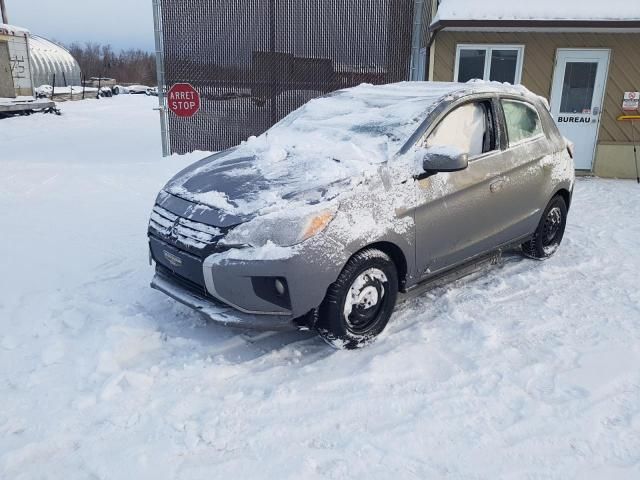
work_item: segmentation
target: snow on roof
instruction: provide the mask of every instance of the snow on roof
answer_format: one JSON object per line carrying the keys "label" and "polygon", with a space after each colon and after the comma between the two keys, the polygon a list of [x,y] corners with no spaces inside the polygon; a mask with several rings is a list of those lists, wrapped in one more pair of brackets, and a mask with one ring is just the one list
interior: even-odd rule
{"label": "snow on roof", "polygon": [[443,21],[468,20],[485,21],[608,21],[640,21],[640,1],[618,0],[596,1],[572,0],[486,0],[482,1],[474,0],[441,0],[434,22]]}
{"label": "snow on roof", "polygon": [[12,35],[19,35],[23,36],[29,33],[27,29],[20,27],[12,25],[1,23],[0,24],[0,33],[2,33]]}

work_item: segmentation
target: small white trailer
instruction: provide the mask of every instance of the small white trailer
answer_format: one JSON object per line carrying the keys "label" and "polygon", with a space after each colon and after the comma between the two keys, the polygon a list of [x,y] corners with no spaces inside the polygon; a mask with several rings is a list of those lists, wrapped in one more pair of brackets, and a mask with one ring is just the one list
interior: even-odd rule
{"label": "small white trailer", "polygon": [[6,24],[0,24],[0,98],[33,97],[32,71],[29,50],[29,33],[26,29]]}
{"label": "small white trailer", "polygon": [[6,24],[0,23],[0,119],[8,116],[19,115],[26,115],[36,112],[46,112],[59,113],[53,101],[47,100],[39,100],[34,98],[33,75],[30,56],[29,43],[30,35],[26,29]]}

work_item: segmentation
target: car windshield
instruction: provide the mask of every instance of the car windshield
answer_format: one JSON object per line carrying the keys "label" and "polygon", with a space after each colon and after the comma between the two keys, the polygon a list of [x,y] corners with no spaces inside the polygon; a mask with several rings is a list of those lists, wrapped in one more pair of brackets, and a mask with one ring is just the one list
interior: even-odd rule
{"label": "car windshield", "polygon": [[289,151],[301,152],[307,149],[324,154],[325,158],[359,160],[374,164],[385,161],[398,152],[427,116],[436,100],[451,92],[453,84],[445,84],[418,82],[404,83],[379,86],[363,85],[351,89],[339,91],[311,101],[289,115],[269,130],[268,136]]}

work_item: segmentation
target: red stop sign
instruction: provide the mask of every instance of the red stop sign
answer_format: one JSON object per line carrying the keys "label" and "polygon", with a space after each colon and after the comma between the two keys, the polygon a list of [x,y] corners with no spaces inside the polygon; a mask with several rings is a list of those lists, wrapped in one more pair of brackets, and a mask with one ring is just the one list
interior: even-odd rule
{"label": "red stop sign", "polygon": [[185,83],[179,83],[173,85],[168,92],[167,96],[168,102],[168,108],[178,116],[181,117],[190,117],[197,113],[200,108],[200,95],[191,84]]}

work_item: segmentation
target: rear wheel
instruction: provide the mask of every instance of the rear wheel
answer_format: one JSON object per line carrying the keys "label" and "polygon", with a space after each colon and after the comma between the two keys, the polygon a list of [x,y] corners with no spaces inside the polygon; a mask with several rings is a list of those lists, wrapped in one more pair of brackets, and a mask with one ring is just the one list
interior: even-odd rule
{"label": "rear wheel", "polygon": [[370,342],[384,330],[394,309],[398,290],[398,279],[395,264],[388,255],[378,249],[366,249],[354,255],[347,263],[337,280],[329,288],[326,296],[319,310],[316,328],[323,339],[336,348],[352,349],[361,347]]}
{"label": "rear wheel", "polygon": [[557,250],[562,240],[566,226],[567,212],[567,207],[564,199],[560,196],[556,196],[551,201],[546,208],[532,239],[522,245],[522,251],[526,256],[537,259],[545,259],[551,257]]}

